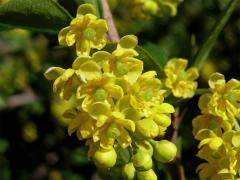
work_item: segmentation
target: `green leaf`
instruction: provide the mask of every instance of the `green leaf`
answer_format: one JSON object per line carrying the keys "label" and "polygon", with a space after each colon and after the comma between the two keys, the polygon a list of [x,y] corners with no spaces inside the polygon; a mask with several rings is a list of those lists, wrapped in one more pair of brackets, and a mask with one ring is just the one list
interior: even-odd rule
{"label": "green leaf", "polygon": [[61,6],[53,0],[10,0],[9,2],[0,6],[0,26],[7,27],[16,27],[40,32],[57,33],[62,28],[69,25],[72,18],[70,14]]}
{"label": "green leaf", "polygon": [[204,62],[208,59],[209,55],[215,44],[219,35],[229,19],[234,10],[239,4],[240,0],[231,0],[226,8],[222,13],[218,20],[214,26],[210,34],[203,45],[201,47],[197,53],[193,60],[194,64],[194,66],[199,68],[199,69],[203,66]]}
{"label": "green leaf", "polygon": [[138,46],[134,49],[140,54],[138,55],[140,56],[136,57],[144,62],[144,71],[156,70],[155,71],[157,72],[158,76],[159,77],[163,77],[164,75],[163,68],[165,67],[163,66],[159,63],[158,62],[158,61],[151,56],[146,50],[139,46]]}
{"label": "green leaf", "polygon": [[150,42],[146,43],[148,44],[143,45],[143,48],[149,52],[154,59],[156,59],[156,61],[160,64],[162,68],[166,65],[168,59],[167,58],[167,54],[162,48],[157,45]]}

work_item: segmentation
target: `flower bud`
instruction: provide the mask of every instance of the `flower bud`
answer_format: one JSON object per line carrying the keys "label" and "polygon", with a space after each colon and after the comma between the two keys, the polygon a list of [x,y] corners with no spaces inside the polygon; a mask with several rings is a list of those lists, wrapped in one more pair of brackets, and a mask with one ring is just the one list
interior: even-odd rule
{"label": "flower bud", "polygon": [[144,120],[140,120],[136,122],[136,132],[146,138],[153,138],[157,136],[158,136],[159,132],[159,128],[157,124],[151,119],[142,119]]}
{"label": "flower bud", "polygon": [[147,14],[155,15],[156,14],[158,10],[158,6],[156,2],[152,1],[146,1],[144,4],[143,8],[144,12],[149,13]]}
{"label": "flower bud", "polygon": [[171,161],[175,158],[177,151],[176,145],[173,143],[169,141],[165,140],[162,140],[153,144],[154,150],[154,154],[153,154],[155,159],[158,161],[165,163]]}
{"label": "flower bud", "polygon": [[150,170],[146,171],[137,171],[137,179],[140,180],[157,180],[157,177],[155,173],[151,168]]}
{"label": "flower bud", "polygon": [[145,140],[146,141],[140,141],[142,142],[137,144],[138,148],[141,152],[143,152],[148,153],[151,157],[153,154],[153,150],[152,146],[149,142]]}
{"label": "flower bud", "polygon": [[100,149],[96,151],[93,157],[93,159],[97,167],[98,166],[100,168],[109,168],[114,166],[116,162],[117,156],[117,155],[114,148],[112,146],[111,148],[106,150],[104,149]]}
{"label": "flower bud", "polygon": [[123,165],[129,162],[130,162],[132,156],[131,155],[128,148],[123,148],[120,146],[119,146],[115,147],[115,148],[117,155],[117,165]]}
{"label": "flower bud", "polygon": [[127,163],[129,164],[125,164],[122,170],[122,175],[125,180],[133,180],[134,179],[136,170],[135,169],[133,165],[133,163]]}
{"label": "flower bud", "polygon": [[168,116],[164,114],[159,114],[154,116],[154,120],[159,126],[166,127],[170,126],[171,122],[171,118]]}
{"label": "flower bud", "polygon": [[120,43],[118,43],[121,48],[131,49],[132,48],[134,49],[138,43],[138,40],[136,36],[132,35],[127,35],[123,37],[122,37],[119,42]]}
{"label": "flower bud", "polygon": [[151,156],[147,153],[139,151],[139,152],[136,153],[133,157],[133,162],[134,166],[136,169],[141,171],[148,170],[152,168],[152,160]]}

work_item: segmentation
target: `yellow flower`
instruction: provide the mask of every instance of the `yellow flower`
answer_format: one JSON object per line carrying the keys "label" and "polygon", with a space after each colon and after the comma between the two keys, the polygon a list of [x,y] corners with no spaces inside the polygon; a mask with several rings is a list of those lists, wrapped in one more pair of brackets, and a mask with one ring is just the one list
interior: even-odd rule
{"label": "yellow flower", "polygon": [[113,51],[111,56],[107,55],[104,56],[110,58],[108,59],[106,58],[107,61],[103,62],[103,68],[104,72],[107,72],[112,73],[117,77],[122,77],[132,84],[133,83],[134,83],[141,74],[143,70],[143,63],[142,61],[135,58],[139,54],[134,49],[136,46],[138,42],[137,37],[133,35],[128,35],[121,38],[117,46],[116,50]]}
{"label": "yellow flower", "polygon": [[222,130],[227,131],[231,130],[232,127],[231,124],[219,117],[208,114],[203,114],[205,115],[200,115],[194,118],[192,122],[193,126],[193,135],[195,136],[199,131],[203,129],[207,129],[211,130],[219,136],[222,136]]}
{"label": "yellow flower", "polygon": [[[239,154],[233,149],[224,147],[219,150],[217,151],[219,152],[212,153],[210,149],[208,147],[204,147],[199,151],[198,156],[203,159],[207,160],[207,163],[203,163],[198,166],[197,171],[199,171],[199,174],[200,178],[209,178],[218,180],[219,179],[225,180],[226,179],[236,179],[234,178],[239,168],[239,166],[237,166],[237,157]],[[218,155],[216,157],[215,153],[216,154]]]}
{"label": "yellow flower", "polygon": [[124,96],[119,102],[118,105],[120,109],[125,109],[123,108],[131,107],[138,110],[138,114],[132,110],[128,109],[131,113],[137,116],[141,116],[142,120],[136,122],[138,133],[146,137],[155,137],[164,133],[167,127],[171,124],[171,120],[170,113],[174,113],[174,107],[167,103],[163,103],[164,99],[163,94],[164,92],[161,88],[161,81],[155,77],[157,72],[153,71],[149,71],[142,74],[133,85],[125,83],[125,85],[123,85],[124,89],[128,95]]}
{"label": "yellow flower", "polygon": [[[77,55],[89,55],[92,48],[100,50],[101,49],[106,45],[106,33],[108,30],[107,24],[105,20],[101,19],[99,19],[95,16],[90,4],[85,4],[80,6],[78,10],[77,17],[72,20],[70,24],[70,26],[63,28],[59,33],[59,44],[65,46],[73,46],[75,43],[76,47]],[[89,10],[90,11],[86,11],[85,9]]]}
{"label": "yellow flower", "polygon": [[239,115],[240,109],[240,83],[237,79],[232,79],[226,83],[223,75],[219,73],[215,73],[210,76],[209,83],[212,93],[208,93],[201,96],[199,100],[199,107],[203,113],[210,113],[210,114],[222,117],[224,120],[228,120],[231,122]]}
{"label": "yellow flower", "polygon": [[186,59],[176,58],[172,58],[174,59],[170,59],[164,69],[166,75],[165,86],[172,90],[173,95],[177,97],[190,98],[193,96],[194,96],[194,92],[196,91],[197,87],[197,82],[193,81],[196,80],[198,78],[199,74],[197,68],[189,68],[189,69],[185,71],[185,70],[187,66],[187,61]]}
{"label": "yellow flower", "polygon": [[206,129],[202,129],[195,135],[195,139],[200,140],[200,144],[197,146],[200,148],[207,144],[208,144],[211,150],[217,150],[223,143],[223,142],[222,138],[216,135],[212,130]]}
{"label": "yellow flower", "polygon": [[82,81],[86,83],[88,81],[99,78],[102,74],[101,67],[89,56],[80,56],[73,62],[72,66],[75,71],[77,75]]}
{"label": "yellow flower", "polygon": [[48,69],[47,69],[44,75],[45,75],[46,79],[51,80],[55,80],[53,86],[53,92],[57,94],[60,98],[68,100],[72,95],[73,86],[78,83],[79,84],[80,82],[75,73],[75,70],[70,68],[66,70],[58,67],[52,67]]}
{"label": "yellow flower", "polygon": [[93,133],[95,129],[95,126],[96,120],[95,120],[91,117],[90,117],[88,113],[84,112],[79,112],[74,119],[73,118],[69,124],[68,130],[68,134],[70,135],[76,131],[78,139],[81,140],[91,138]]}
{"label": "yellow flower", "polygon": [[93,142],[97,143],[96,142],[100,141],[100,147],[107,149],[113,146],[116,141],[117,141],[122,148],[126,148],[130,145],[132,141],[128,131],[132,132],[132,134],[135,130],[135,124],[132,120],[128,119],[126,119],[123,113],[116,111],[111,113],[111,114],[104,124],[97,129],[96,130],[93,135]]}
{"label": "yellow flower", "polygon": [[[104,74],[103,74],[98,78],[89,81],[78,88],[77,93],[77,98],[82,99],[80,98],[84,98],[83,102],[82,103],[82,108],[87,112],[91,113],[91,109],[92,109],[95,116],[97,111],[93,109],[98,107],[99,112],[104,109],[109,109],[110,105],[113,104],[113,99],[117,100],[124,96],[123,95],[123,91],[121,87],[115,84],[115,78],[112,74],[106,73]],[[98,116],[101,114],[96,115]]]}

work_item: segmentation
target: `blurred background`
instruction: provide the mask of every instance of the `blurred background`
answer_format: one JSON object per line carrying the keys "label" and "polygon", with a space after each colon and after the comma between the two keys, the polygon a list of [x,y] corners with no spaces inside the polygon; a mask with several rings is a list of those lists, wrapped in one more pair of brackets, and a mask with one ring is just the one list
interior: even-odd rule
{"label": "blurred background", "polygon": [[[82,142],[78,141],[74,134],[71,138],[67,133],[68,120],[61,116],[64,111],[71,103],[59,99],[52,94],[52,83],[47,81],[42,74],[49,66],[60,66],[66,68],[70,66],[75,58],[75,52],[69,48],[58,47],[57,35],[44,34],[18,29],[10,29],[0,28],[0,35],[0,180],[48,179],[53,180],[87,180],[96,178],[96,170],[94,166],[87,158],[87,149]],[[124,14],[120,6],[116,6],[116,0],[109,0],[120,35],[133,34],[138,36],[140,44],[156,59],[160,61],[166,61],[172,57],[180,57],[189,59],[190,65],[192,58],[209,33],[220,13],[225,7],[229,0],[185,0],[178,8],[178,13],[175,17],[167,18],[154,17],[148,20],[135,20]],[[240,7],[234,13],[224,29],[209,58],[200,72],[199,87],[207,87],[207,81],[210,74],[217,71],[223,73],[227,79],[232,78],[240,79]],[[181,126],[178,141],[182,157],[181,162],[184,166],[186,178],[191,180],[198,179],[195,170],[200,161],[195,155],[197,151],[197,142],[193,140],[191,120],[199,112],[197,105],[198,97],[194,97],[181,108],[187,112]],[[59,0],[58,2],[63,6],[74,16],[80,1]],[[159,166],[159,174],[164,173]]]}

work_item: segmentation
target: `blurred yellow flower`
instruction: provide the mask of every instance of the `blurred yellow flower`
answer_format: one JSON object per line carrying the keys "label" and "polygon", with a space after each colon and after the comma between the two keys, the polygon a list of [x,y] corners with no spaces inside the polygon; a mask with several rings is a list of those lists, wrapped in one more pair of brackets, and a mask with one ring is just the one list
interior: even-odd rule
{"label": "blurred yellow flower", "polygon": [[22,129],[22,137],[26,142],[31,143],[37,140],[38,138],[38,132],[36,124],[35,124],[31,122],[27,122],[26,125],[25,123]]}
{"label": "blurred yellow flower", "polygon": [[221,130],[227,131],[231,130],[232,127],[230,123],[226,121],[225,121],[220,117],[215,116],[208,114],[203,114],[205,115],[200,115],[194,118],[192,122],[193,126],[193,134],[194,136],[197,135],[198,132],[203,129],[207,129],[211,130],[219,136],[222,136],[223,131]]}
{"label": "blurred yellow flower", "polygon": [[0,5],[2,5],[8,2],[10,0],[0,0]]}
{"label": "blurred yellow flower", "polygon": [[[76,49],[77,55],[89,55],[92,48],[100,50],[101,49],[106,45],[106,33],[108,30],[107,24],[105,20],[101,19],[98,19],[93,13],[95,12],[91,8],[92,5],[88,4],[85,4],[80,6],[78,10],[77,17],[72,20],[70,24],[70,26],[63,28],[59,33],[59,44],[65,46],[71,46],[76,45]],[[89,9],[89,11],[84,10],[87,9]]]}
{"label": "blurred yellow flower", "polygon": [[130,1],[128,0],[124,0],[123,3],[127,8],[133,18],[142,19],[148,19],[152,16],[158,16],[162,17],[171,16],[175,16],[177,13],[177,9],[178,5],[184,0],[134,0]]}
{"label": "blurred yellow flower", "polygon": [[172,91],[173,95],[179,98],[181,97],[184,98],[189,98],[193,97],[195,92],[197,88],[197,82],[195,81],[198,77],[199,76],[198,69],[193,67],[188,69],[189,70],[185,70],[187,66],[188,61],[185,59],[178,58],[174,58],[169,60],[164,69],[164,70],[166,76],[165,85]]}
{"label": "blurred yellow flower", "polygon": [[208,113],[221,117],[225,120],[229,120],[231,123],[238,115],[239,117],[240,109],[240,81],[236,80],[237,79],[232,79],[226,83],[225,80],[224,75],[223,75],[219,73],[215,73],[210,76],[209,82],[208,82],[211,89],[212,93],[207,93],[201,96],[199,100],[199,107],[203,113]]}

